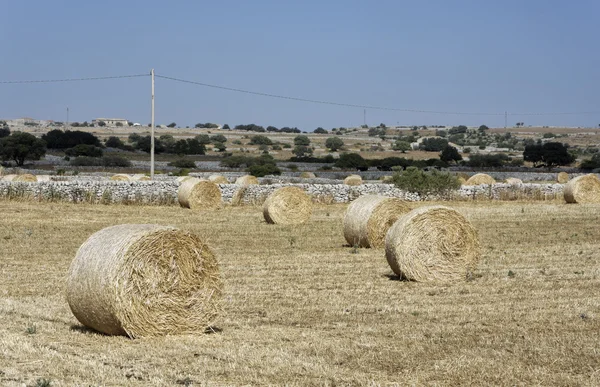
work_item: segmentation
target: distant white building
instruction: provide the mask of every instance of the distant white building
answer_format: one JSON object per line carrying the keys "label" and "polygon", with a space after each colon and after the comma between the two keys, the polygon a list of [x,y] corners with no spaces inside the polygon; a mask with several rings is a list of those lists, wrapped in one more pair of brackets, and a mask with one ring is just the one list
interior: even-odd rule
{"label": "distant white building", "polygon": [[101,122],[103,122],[108,126],[117,126],[118,122],[124,126],[128,126],[128,120],[124,119],[114,118],[98,118],[93,120],[92,119],[92,124],[97,125]]}

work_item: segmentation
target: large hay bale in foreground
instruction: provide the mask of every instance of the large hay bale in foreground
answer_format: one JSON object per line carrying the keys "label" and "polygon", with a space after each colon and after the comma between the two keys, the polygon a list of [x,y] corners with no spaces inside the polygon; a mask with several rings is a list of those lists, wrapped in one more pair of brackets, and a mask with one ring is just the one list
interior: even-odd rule
{"label": "large hay bale in foreground", "polygon": [[448,282],[465,280],[475,268],[480,258],[481,253],[477,233],[471,224],[457,211],[451,208],[443,206],[428,206],[416,209],[402,216],[388,231],[385,242],[386,256],[387,260],[395,274],[412,281],[435,281]]}
{"label": "large hay bale in foreground", "polygon": [[312,172],[305,171],[300,174],[300,178],[316,178],[316,175]]}
{"label": "large hay bale in foreground", "polygon": [[3,181],[12,181],[18,176],[15,174],[7,174],[9,175],[4,175],[2,178]]}
{"label": "large hay bale in foreground", "polygon": [[479,173],[472,176],[466,181],[465,185],[484,185],[482,184],[491,185],[495,183],[496,183],[495,179],[490,176],[486,174],[480,173]]}
{"label": "large hay bale in foreground", "polygon": [[523,183],[523,181],[521,179],[509,177],[504,181],[508,184],[515,185],[522,185]]}
{"label": "large hay bale in foreground", "polygon": [[67,283],[67,300],[74,315],[82,324],[105,334],[116,335],[125,334],[133,338],[176,334],[202,333],[219,313],[222,288],[217,261],[210,249],[198,236],[170,227],[148,224],[125,224],[106,228],[95,233],[80,247],[70,267]]}
{"label": "large hay bale in foreground", "polygon": [[131,179],[129,175],[125,174],[116,174],[112,176],[111,176],[110,180],[117,181],[130,181]]}
{"label": "large hay bale in foreground", "polygon": [[178,199],[181,206],[187,208],[194,210],[206,210],[219,208],[222,203],[221,191],[217,185],[211,181],[194,178],[185,180],[179,187],[178,192]]}
{"label": "large hay bale in foreground", "polygon": [[559,172],[557,176],[557,182],[563,184],[567,183],[569,181],[569,177],[568,173],[564,172]]}
{"label": "large hay bale in foreground", "polygon": [[135,174],[131,176],[131,180],[134,181],[149,181],[151,180],[150,177],[144,174]]}
{"label": "large hay bale in foreground", "polygon": [[38,181],[36,176],[31,174],[22,174],[14,177],[12,181],[17,182],[36,182]]}
{"label": "large hay bale in foreground", "polygon": [[600,180],[595,174],[586,174],[588,175],[579,176],[574,178],[567,183],[564,188],[564,198],[567,203],[600,203]]}
{"label": "large hay bale in foreground", "polygon": [[300,188],[296,187],[283,187],[274,191],[268,196],[263,205],[263,215],[267,223],[276,224],[300,224],[306,222],[312,214],[313,205],[310,196]]}
{"label": "large hay bale in foreground", "polygon": [[238,177],[235,182],[236,185],[240,185],[244,186],[249,185],[258,185],[259,183],[258,179],[254,176],[250,175],[246,175],[244,176]]}
{"label": "large hay bale in foreground", "polygon": [[213,175],[209,176],[208,180],[216,184],[229,184],[229,182],[227,178],[222,175]]}
{"label": "large hay bale in foreground", "polygon": [[408,206],[402,199],[375,195],[364,195],[353,201],[347,208],[343,221],[343,226],[344,236],[349,245],[353,246],[378,248],[385,246],[385,237],[388,230],[401,216],[410,211]]}
{"label": "large hay bale in foreground", "polygon": [[344,179],[344,183],[345,185],[356,186],[361,185],[363,181],[361,176],[359,175],[349,175]]}

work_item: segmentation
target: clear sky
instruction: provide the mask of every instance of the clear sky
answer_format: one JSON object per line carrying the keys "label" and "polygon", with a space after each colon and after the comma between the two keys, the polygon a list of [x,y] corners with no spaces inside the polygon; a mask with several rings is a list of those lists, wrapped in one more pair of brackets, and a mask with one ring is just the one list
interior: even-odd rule
{"label": "clear sky", "polygon": [[[285,1],[279,0],[225,1],[49,1],[1,1],[0,6],[0,81],[93,77],[149,73],[152,67],[159,75],[260,92],[343,103],[417,110],[502,113],[498,116],[454,115],[367,110],[367,124],[410,125],[454,124],[504,126],[504,111],[519,113],[597,112],[586,115],[509,116],[509,124],[592,126],[600,125],[600,31],[598,25],[600,0],[457,0]],[[363,124],[363,109],[289,101],[214,89],[156,78],[156,122],[162,124],[193,125],[198,122],[294,126],[310,132],[317,127],[353,126]],[[71,121],[89,121],[97,117],[125,118],[146,124],[150,121],[150,77],[96,81],[34,84],[0,84],[0,118],[29,117],[65,121],[68,106]]]}

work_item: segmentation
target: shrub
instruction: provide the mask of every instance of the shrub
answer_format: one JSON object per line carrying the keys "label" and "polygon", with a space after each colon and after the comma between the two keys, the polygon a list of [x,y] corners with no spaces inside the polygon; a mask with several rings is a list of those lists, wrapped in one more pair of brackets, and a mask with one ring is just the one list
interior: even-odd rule
{"label": "shrub", "polygon": [[123,148],[124,144],[118,137],[114,136],[110,136],[105,143],[106,147],[119,148],[119,149]]}
{"label": "shrub", "polygon": [[79,156],[69,161],[69,165],[76,166],[103,166],[104,164],[102,159],[97,157]]}
{"label": "shrub", "polygon": [[249,144],[256,145],[272,145],[272,141],[267,136],[261,135],[255,135],[251,137]]}
{"label": "shrub", "polygon": [[131,162],[127,159],[126,158],[121,156],[112,155],[110,156],[105,156],[102,158],[102,162],[105,167],[131,167]]}
{"label": "shrub", "polygon": [[47,147],[53,149],[64,149],[71,148],[79,144],[84,144],[97,146],[101,146],[100,140],[95,136],[93,134],[81,131],[72,131],[68,130],[64,132],[58,129],[54,129],[43,135],[42,139],[46,141]]}
{"label": "shrub", "polygon": [[427,172],[414,167],[409,167],[405,171],[394,174],[392,181],[395,186],[403,190],[417,193],[422,197],[430,194],[444,196],[449,192],[460,188],[460,183],[457,177],[448,173],[435,171]]}
{"label": "shrub", "polygon": [[468,162],[467,160],[467,165],[471,167],[500,167],[504,165],[504,164],[508,162],[508,156],[505,154],[497,154],[483,155],[475,154],[470,156]]}
{"label": "shrub", "polygon": [[93,145],[80,144],[65,150],[65,154],[68,156],[79,156],[100,157],[103,155],[103,150],[100,148]]}
{"label": "shrub", "polygon": [[443,150],[448,144],[448,140],[447,140],[443,138],[439,138],[431,137],[432,138],[427,138],[423,139],[423,140],[419,147],[421,150],[438,152]]}
{"label": "shrub", "polygon": [[335,166],[339,168],[346,169],[355,169],[363,171],[368,169],[368,165],[366,160],[363,157],[356,153],[346,153],[341,155],[339,159],[335,162]]}
{"label": "shrub", "polygon": [[294,172],[298,170],[298,166],[295,164],[289,164],[285,166],[292,171],[294,171]]}
{"label": "shrub", "polygon": [[281,170],[274,164],[265,164],[263,165],[253,165],[246,169],[247,172],[256,177],[262,177],[268,175],[279,175],[281,174]]}
{"label": "shrub", "polygon": [[193,160],[185,159],[178,159],[168,164],[169,166],[178,168],[187,169],[194,169],[196,168],[196,164]]}

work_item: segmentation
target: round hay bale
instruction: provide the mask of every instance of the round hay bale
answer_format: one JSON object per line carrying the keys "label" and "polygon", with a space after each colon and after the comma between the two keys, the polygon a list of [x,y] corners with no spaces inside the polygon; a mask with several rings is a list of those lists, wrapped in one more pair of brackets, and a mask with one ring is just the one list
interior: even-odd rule
{"label": "round hay bale", "polygon": [[472,176],[466,181],[465,185],[481,185],[485,184],[490,185],[496,183],[495,179],[490,176],[486,174],[480,173],[479,173]]}
{"label": "round hay bale", "polygon": [[363,181],[361,176],[357,175],[349,175],[351,176],[347,176],[344,180],[344,184],[346,185],[355,186],[361,185]]}
{"label": "round hay bale", "polygon": [[276,224],[300,224],[305,222],[311,217],[313,204],[309,195],[303,189],[296,187],[283,187],[274,191],[268,196],[263,205],[263,215],[267,223]]}
{"label": "round hay bale", "polygon": [[353,201],[347,208],[343,221],[344,236],[349,245],[353,246],[378,248],[385,246],[385,237],[388,230],[401,216],[410,211],[410,209],[402,199],[375,195],[364,195]]}
{"label": "round hay bale", "polygon": [[438,281],[449,282],[461,280],[465,280],[475,268],[481,256],[480,246],[476,230],[459,212],[451,208],[443,206],[429,206],[416,209],[402,216],[388,231],[385,242],[386,258],[395,274],[409,280],[422,282],[429,281]]}
{"label": "round hay bale", "polygon": [[246,175],[244,176],[238,177],[235,182],[236,185],[240,185],[244,186],[249,185],[258,185],[259,183],[258,179],[254,176],[250,175]]}
{"label": "round hay bale", "polygon": [[181,206],[187,208],[194,210],[206,210],[220,208],[222,201],[221,192],[218,186],[211,181],[194,178],[186,179],[179,187],[178,192],[178,199]]}
{"label": "round hay bale", "polygon": [[523,181],[521,179],[509,177],[504,181],[508,184],[515,185],[522,185],[523,183]]}
{"label": "round hay bale", "polygon": [[468,180],[461,176],[456,177],[461,185],[466,185],[467,181]]}
{"label": "round hay bale", "polygon": [[47,182],[51,181],[51,176],[49,175],[37,175],[36,178],[37,178],[37,182]]}
{"label": "round hay bale", "polygon": [[129,175],[125,174],[116,174],[112,176],[111,176],[110,180],[117,181],[129,181],[131,180]]}
{"label": "round hay bale", "polygon": [[18,176],[15,174],[9,174],[2,177],[3,182],[4,181],[12,181]]}
{"label": "round hay bale", "polygon": [[600,180],[595,174],[586,174],[588,175],[579,176],[574,178],[567,183],[564,188],[564,198],[567,203],[600,203]]}
{"label": "round hay bale", "polygon": [[217,260],[205,243],[196,235],[171,227],[149,224],[125,224],[105,228],[95,233],[81,245],[70,267],[67,282],[67,300],[73,314],[84,325],[109,335],[127,335],[133,338],[178,334],[202,333],[220,312],[220,300],[222,289]]}
{"label": "round hay bale", "polygon": [[12,181],[17,182],[36,182],[38,181],[36,176],[31,174],[23,174],[19,175],[16,175]]}
{"label": "round hay bale", "polygon": [[557,176],[557,182],[563,184],[567,183],[569,181],[569,177],[568,173],[564,172],[559,172]]}
{"label": "round hay bale", "polygon": [[190,176],[180,176],[178,177],[177,177],[176,181],[181,184],[182,183],[187,180],[194,177]]}
{"label": "round hay bale", "polygon": [[209,176],[208,180],[216,184],[229,184],[229,182],[227,178],[221,175],[213,175]]}
{"label": "round hay bale", "polygon": [[150,177],[144,174],[135,174],[131,176],[131,180],[134,181],[149,181],[151,180]]}
{"label": "round hay bale", "polygon": [[237,189],[234,193],[232,197],[231,204],[233,206],[240,206],[244,204],[244,196],[247,190],[247,186],[241,186],[241,187]]}
{"label": "round hay bale", "polygon": [[316,178],[316,175],[312,172],[305,171],[300,174],[301,179],[302,178]]}

